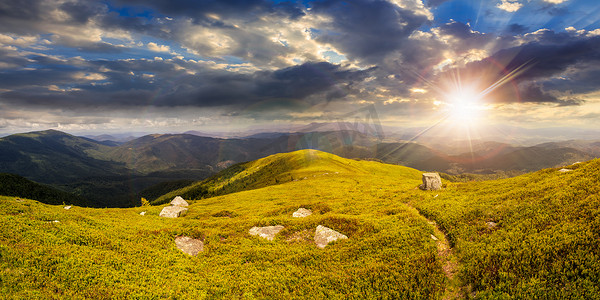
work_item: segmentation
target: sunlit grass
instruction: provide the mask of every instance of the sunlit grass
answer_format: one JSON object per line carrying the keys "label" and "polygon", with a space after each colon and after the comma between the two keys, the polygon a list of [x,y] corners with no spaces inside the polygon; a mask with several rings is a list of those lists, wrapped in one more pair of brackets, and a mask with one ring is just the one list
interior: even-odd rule
{"label": "sunlit grass", "polygon": [[[571,172],[562,173],[549,169],[508,179],[461,183],[446,183],[442,191],[418,191],[421,172],[408,168],[374,162],[348,160],[318,151],[300,151],[274,156],[246,164],[243,168],[212,180],[216,185],[234,178],[230,183],[277,178],[295,178],[284,182],[269,181],[264,187],[232,185],[228,194],[191,201],[189,214],[181,219],[158,218],[162,205],[124,209],[97,209],[74,207],[70,210],[29,200],[18,202],[12,197],[0,197],[0,293],[7,298],[275,298],[353,298],[440,299],[448,283],[475,298],[593,298],[599,293],[600,271],[600,160],[574,165]],[[447,235],[455,256],[452,260],[457,272],[451,283],[445,276],[432,234],[440,235],[424,216],[435,222]],[[347,235],[349,239],[336,242],[321,250],[311,240],[316,225],[324,225]],[[206,249],[196,257],[188,256],[175,248],[174,238],[180,234],[204,239]],[[247,234],[250,227],[267,225],[286,226],[272,242]],[[311,208],[315,214],[305,219],[291,218],[292,213],[299,207]],[[486,222],[495,222],[497,227],[489,227]],[[235,193],[234,187],[248,190]],[[147,210],[146,217],[138,214]]]}

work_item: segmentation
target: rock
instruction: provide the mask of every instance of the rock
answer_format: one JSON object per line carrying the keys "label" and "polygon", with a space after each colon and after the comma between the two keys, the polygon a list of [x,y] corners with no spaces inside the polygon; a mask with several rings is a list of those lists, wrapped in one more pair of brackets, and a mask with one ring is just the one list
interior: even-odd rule
{"label": "rock", "polygon": [[184,207],[190,206],[189,205],[182,197],[178,196],[177,196],[169,203],[173,206],[177,206]]}
{"label": "rock", "polygon": [[308,209],[303,208],[299,208],[298,210],[293,213],[292,217],[301,218],[307,217],[308,216],[312,214],[312,211]]}
{"label": "rock", "polygon": [[14,200],[17,202],[24,202],[24,200],[22,199],[17,198],[17,199]]}
{"label": "rock", "polygon": [[490,229],[491,229],[497,226],[497,223],[490,221],[488,222],[486,222],[487,228]]}
{"label": "rock", "polygon": [[144,216],[146,213],[146,211],[144,211],[139,213],[141,214],[139,215]]}
{"label": "rock", "polygon": [[314,240],[318,248],[324,249],[329,243],[336,241],[340,239],[347,239],[347,236],[327,227],[320,225],[318,225],[315,232]]}
{"label": "rock", "polygon": [[560,169],[559,172],[566,173],[564,172],[569,172],[574,171],[572,169],[568,169],[562,168],[564,169]]}
{"label": "rock", "polygon": [[261,237],[271,241],[273,240],[275,235],[285,227],[281,225],[276,226],[256,227],[252,227],[249,231],[250,236],[251,235],[257,235]]}
{"label": "rock", "polygon": [[442,184],[441,179],[438,173],[423,173],[422,178],[423,184],[418,187],[422,189],[423,190],[437,190],[441,189]]}
{"label": "rock", "polygon": [[65,206],[64,209],[67,210],[71,209],[72,206]]}
{"label": "rock", "polygon": [[196,256],[199,252],[203,251],[203,245],[204,247],[203,241],[198,239],[194,239],[190,237],[184,236],[180,236],[175,238],[175,241],[176,247],[185,253],[192,256]]}
{"label": "rock", "polygon": [[435,235],[431,234],[430,236],[432,240],[433,239],[434,241],[438,241],[438,239]]}
{"label": "rock", "polygon": [[54,221],[48,221],[48,223],[60,223],[60,221],[56,220],[52,220]]}
{"label": "rock", "polygon": [[176,218],[181,216],[185,216],[186,213],[187,215],[188,208],[177,206],[168,206],[163,208],[159,215],[161,217],[172,218]]}

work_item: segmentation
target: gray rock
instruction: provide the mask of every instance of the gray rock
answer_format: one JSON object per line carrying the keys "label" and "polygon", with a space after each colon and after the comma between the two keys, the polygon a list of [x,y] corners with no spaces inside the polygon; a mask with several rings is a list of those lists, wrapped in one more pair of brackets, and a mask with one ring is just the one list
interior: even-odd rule
{"label": "gray rock", "polygon": [[173,206],[177,206],[184,207],[190,206],[189,205],[182,197],[178,196],[177,196],[169,203]]}
{"label": "gray rock", "polygon": [[187,214],[188,208],[177,206],[168,206],[163,208],[159,215],[161,217],[172,218],[176,218],[181,216],[185,216]]}
{"label": "gray rock", "polygon": [[204,247],[203,241],[198,239],[194,239],[190,237],[184,236],[180,236],[175,238],[175,241],[176,247],[185,253],[192,256],[196,256],[199,252],[203,251],[203,245]]}
{"label": "gray rock", "polygon": [[329,243],[336,241],[340,239],[347,239],[347,236],[327,227],[320,225],[318,225],[315,232],[314,240],[318,248],[324,249]]}
{"label": "gray rock", "polygon": [[65,206],[64,209],[67,210],[71,209],[72,206]]}
{"label": "gray rock", "polygon": [[564,169],[560,169],[559,172],[565,173],[566,172],[570,172],[574,170],[570,169],[562,168]]}
{"label": "gray rock", "polygon": [[488,222],[486,222],[487,228],[490,229],[491,229],[497,226],[497,223],[490,221]]}
{"label": "gray rock", "polygon": [[284,229],[284,226],[280,225],[275,226],[257,227],[252,227],[249,231],[250,236],[251,235],[257,235],[261,237],[271,241],[273,240],[275,235],[283,229]]}
{"label": "gray rock", "polygon": [[293,213],[292,217],[299,218],[303,218],[311,215],[312,213],[312,211],[308,209],[303,208],[299,208],[298,210]]}
{"label": "gray rock", "polygon": [[422,190],[437,190],[441,189],[442,185],[441,179],[438,173],[423,173],[422,178],[423,184],[419,186]]}
{"label": "gray rock", "polygon": [[15,199],[16,202],[24,202],[24,200],[19,198]]}

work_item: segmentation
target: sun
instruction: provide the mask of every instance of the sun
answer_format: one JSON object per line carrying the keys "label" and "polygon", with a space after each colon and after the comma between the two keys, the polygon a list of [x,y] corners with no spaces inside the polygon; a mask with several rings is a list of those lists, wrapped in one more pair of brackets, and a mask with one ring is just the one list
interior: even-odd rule
{"label": "sun", "polygon": [[459,90],[449,95],[446,104],[447,104],[448,116],[453,122],[460,123],[467,125],[472,125],[478,122],[483,111],[483,108],[480,97],[477,93],[470,90]]}

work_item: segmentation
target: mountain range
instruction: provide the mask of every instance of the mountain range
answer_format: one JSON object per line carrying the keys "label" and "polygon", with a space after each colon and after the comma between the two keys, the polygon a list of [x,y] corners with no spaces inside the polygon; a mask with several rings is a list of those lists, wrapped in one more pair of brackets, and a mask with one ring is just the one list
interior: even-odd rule
{"label": "mountain range", "polygon": [[146,197],[151,200],[168,189],[204,179],[234,164],[255,160],[272,154],[304,149],[314,149],[329,152],[346,158],[373,159],[427,171],[436,171],[456,175],[464,173],[491,174],[510,171],[516,174],[588,160],[600,156],[600,141],[576,140],[546,143],[527,147],[498,142],[478,141],[455,143],[421,144],[388,138],[384,140],[374,135],[348,130],[291,133],[271,132],[256,133],[244,138],[220,138],[199,136],[194,134],[150,134],[126,142],[106,140],[107,136],[98,137],[100,141],[85,137],[80,137],[54,130],[13,134],[0,139],[0,172],[17,174],[36,182],[43,183],[88,199],[79,205],[102,207],[125,207],[138,205],[140,197]]}

